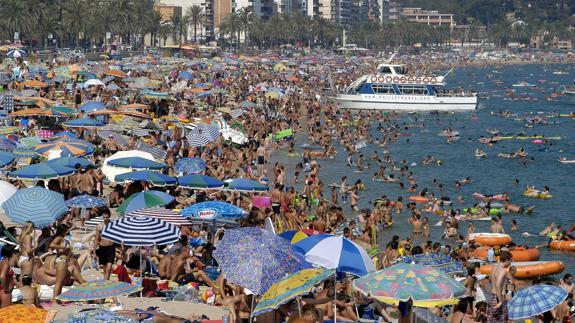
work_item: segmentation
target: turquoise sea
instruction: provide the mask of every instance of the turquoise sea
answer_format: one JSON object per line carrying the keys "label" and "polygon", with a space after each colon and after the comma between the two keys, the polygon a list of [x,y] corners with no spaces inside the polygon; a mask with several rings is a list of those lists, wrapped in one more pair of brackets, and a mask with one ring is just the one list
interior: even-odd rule
{"label": "turquoise sea", "polygon": [[[505,230],[509,231],[511,220],[516,219],[519,230],[511,233],[515,243],[534,246],[546,243],[546,239],[539,237],[521,237],[522,231],[539,232],[549,223],[554,222],[567,228],[575,222],[575,164],[561,164],[556,160],[560,155],[575,160],[575,120],[570,118],[547,118],[547,124],[538,124],[528,127],[524,118],[538,115],[544,117],[553,112],[565,114],[575,112],[575,98],[562,97],[553,102],[546,99],[559,85],[571,85],[575,76],[575,67],[564,65],[514,65],[516,66],[456,69],[448,78],[449,87],[477,91],[481,99],[479,108],[476,112],[437,115],[431,114],[404,114],[397,122],[411,128],[401,131],[414,136],[403,137],[387,149],[395,161],[407,160],[418,164],[412,168],[420,189],[426,187],[437,196],[449,196],[454,202],[452,208],[471,207],[477,200],[472,197],[472,193],[496,194],[508,191],[512,203],[525,207],[536,206],[532,215],[503,215]],[[360,207],[370,207],[370,201],[385,194],[394,200],[399,196],[407,197],[412,194],[400,190],[397,184],[372,182],[371,178],[377,167],[373,165],[371,170],[355,173],[345,166],[347,155],[339,144],[336,158],[319,161],[322,168],[320,176],[325,184],[338,183],[341,176],[347,175],[351,184],[360,178],[366,184],[367,190],[361,192]],[[560,136],[562,140],[553,140],[551,145],[537,145],[528,140],[511,140],[501,141],[490,147],[478,141],[481,136],[489,136],[487,129],[496,129],[509,135],[542,135],[550,137]],[[385,245],[394,233],[403,238],[410,234],[411,228],[407,223],[407,213],[402,216],[394,216],[395,224],[380,234],[380,244]],[[565,273],[575,269],[575,254],[558,253],[542,247],[540,260],[562,260],[566,265]],[[528,198],[522,195],[525,185],[533,185],[542,190],[546,184],[553,195],[553,199],[545,200]],[[521,161],[497,158],[497,153],[511,153],[523,146],[528,153],[529,162],[524,166]],[[515,95],[532,100],[506,100],[505,92],[521,81],[536,85],[539,89],[517,89]],[[446,138],[437,135],[441,130],[449,127],[460,132],[461,139],[453,144],[446,143]],[[428,155],[432,155],[443,161],[443,165],[422,166],[421,161]],[[375,149],[383,157],[381,146],[369,145],[362,149],[367,161]],[[489,221],[475,221],[476,232],[488,232]],[[455,186],[455,181],[471,176],[472,183],[464,186],[459,192]],[[433,227],[431,240],[439,241],[443,227]],[[478,160],[474,155],[476,147],[484,149],[489,157]],[[501,110],[509,110],[514,116],[505,118],[494,114]],[[444,186],[442,195],[433,183],[435,178]],[[292,171],[297,158],[284,159]],[[431,223],[438,222],[441,218],[427,212]],[[460,227],[460,233],[465,235],[467,226],[464,222]],[[455,200],[458,195],[463,195],[465,202],[460,204]],[[378,136],[375,122],[372,129],[374,137]],[[349,204],[345,206],[345,213],[351,214]],[[552,73],[559,70],[569,73],[561,75]],[[329,199],[330,193],[327,187],[325,194]],[[425,127],[409,127],[415,124]],[[519,179],[519,184],[515,185],[515,179]],[[296,146],[303,144],[301,139]],[[404,184],[409,185],[405,177]]]}

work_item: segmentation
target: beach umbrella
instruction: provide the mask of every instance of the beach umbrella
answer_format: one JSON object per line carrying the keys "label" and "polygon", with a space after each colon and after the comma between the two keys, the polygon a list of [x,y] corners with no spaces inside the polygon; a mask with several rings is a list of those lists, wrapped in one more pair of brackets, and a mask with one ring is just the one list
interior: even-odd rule
{"label": "beach umbrella", "polygon": [[18,147],[12,151],[12,155],[13,153],[16,157],[17,158],[31,158],[39,155],[37,153],[32,147],[22,146],[20,147]]}
{"label": "beach umbrella", "polygon": [[69,289],[58,296],[56,298],[61,301],[74,302],[82,302],[105,299],[107,298],[132,294],[141,290],[142,288],[141,284],[130,284],[119,281],[103,280],[97,280],[86,282],[80,285],[73,286]]}
{"label": "beach umbrella", "polygon": [[261,314],[278,308],[282,305],[297,297],[308,293],[317,285],[330,278],[335,273],[334,270],[330,270],[318,268],[312,268],[308,269],[304,269],[288,276],[284,279],[273,284],[260,299],[251,316],[257,316]]}
{"label": "beach umbrella", "polygon": [[104,139],[111,137],[119,146],[121,146],[125,147],[129,144],[127,140],[120,134],[116,132],[108,130],[101,130],[99,131],[98,132],[98,136]]}
{"label": "beach umbrella", "polygon": [[194,204],[182,210],[181,214],[192,219],[199,219],[209,221],[215,219],[237,220],[245,217],[248,213],[244,210],[232,204],[226,202],[216,201],[207,201]]}
{"label": "beach umbrella", "polygon": [[26,55],[26,52],[22,50],[18,49],[14,49],[12,50],[11,50],[7,53],[7,57],[10,58],[14,59],[18,58],[23,57]]}
{"label": "beach umbrella", "polygon": [[0,151],[0,167],[4,167],[10,164],[15,161],[16,156],[12,153],[4,151]]}
{"label": "beach umbrella", "polygon": [[174,185],[178,182],[175,178],[165,175],[161,173],[148,170],[142,170],[140,171],[135,171],[122,174],[116,176],[114,181],[122,183],[129,181],[142,181],[150,183],[156,186],[163,186]]}
{"label": "beach umbrella", "polygon": [[43,228],[51,225],[59,218],[68,212],[68,207],[66,207],[63,195],[59,193],[40,187],[33,187],[19,190],[2,204],[2,208],[11,221],[18,224],[24,224],[30,220],[37,228]]}
{"label": "beach umbrella", "polygon": [[5,138],[1,138],[0,141],[0,150],[7,151],[11,151],[15,149],[16,147],[16,143],[13,141],[9,139]]}
{"label": "beach umbrella", "polygon": [[127,168],[136,169],[161,169],[167,166],[166,165],[155,161],[140,157],[124,157],[120,158],[111,160],[106,163],[111,166]]}
{"label": "beach umbrella", "polygon": [[94,86],[105,86],[105,83],[102,81],[96,78],[92,78],[94,79],[90,79],[85,82],[84,82],[83,86],[85,87]]}
{"label": "beach umbrella", "polygon": [[0,317],[2,323],[27,323],[46,322],[50,322],[49,316],[50,314],[53,319],[57,312],[50,313],[50,311],[32,305],[18,304],[14,304],[0,309]]}
{"label": "beach umbrella", "polygon": [[360,246],[354,242],[341,236],[322,234],[310,236],[294,245],[295,250],[299,252],[305,256],[306,261],[321,267],[329,269],[335,269],[340,272],[344,272],[358,276],[364,276],[375,271],[374,265],[366,251]]}
{"label": "beach umbrella", "polygon": [[535,285],[518,291],[517,293],[508,304],[508,311],[509,319],[514,320],[520,320],[539,315],[551,310],[563,303],[568,296],[568,292],[559,286],[547,285]]}
{"label": "beach umbrella", "polygon": [[37,180],[42,179],[44,180],[53,179],[73,174],[76,171],[72,168],[49,164],[47,163],[39,163],[26,166],[22,168],[8,173],[8,178],[20,179]]}
{"label": "beach umbrella", "polygon": [[105,226],[101,233],[102,237],[109,240],[120,244],[124,244],[130,246],[142,246],[163,245],[175,242],[180,238],[180,230],[174,225],[158,218],[141,216],[129,216],[112,221]]}
{"label": "beach umbrella", "polygon": [[49,110],[54,114],[58,114],[64,116],[68,116],[77,112],[77,110],[73,108],[64,106],[53,106],[55,107],[50,107]]}
{"label": "beach umbrella", "polygon": [[291,231],[286,231],[278,235],[281,237],[289,241],[292,245],[297,243],[310,236],[308,234],[300,230],[299,231],[295,230],[289,230]]}
{"label": "beach umbrella", "polygon": [[175,165],[175,170],[180,173],[185,174],[195,174],[203,172],[207,166],[205,162],[200,158],[194,158],[186,157],[178,159]]}
{"label": "beach umbrella", "polygon": [[268,186],[262,184],[255,180],[248,179],[242,178],[237,178],[227,183],[227,189],[229,190],[249,192],[264,192],[269,190]]}
{"label": "beach umbrella", "polygon": [[63,123],[64,126],[73,127],[93,127],[100,126],[104,125],[104,124],[96,120],[88,118],[79,118],[81,119],[76,119],[67,121]]}
{"label": "beach umbrella", "polygon": [[299,261],[289,242],[270,232],[256,227],[247,227],[238,229],[226,230],[223,238],[219,242],[213,255],[228,280],[246,288],[258,295],[262,295],[275,283],[284,279],[288,276],[303,269],[302,265]]}
{"label": "beach umbrella", "polygon": [[414,263],[430,267],[440,271],[445,274],[449,275],[460,274],[464,272],[464,268],[463,264],[455,260],[451,257],[447,255],[440,253],[433,253],[429,254],[419,254],[411,256],[406,256],[399,259],[401,262],[408,263]]}
{"label": "beach umbrella", "polygon": [[72,208],[95,208],[107,206],[107,200],[104,198],[94,196],[86,194],[80,195],[74,197],[70,199],[65,202],[67,207]]}
{"label": "beach umbrella", "polygon": [[204,136],[210,140],[211,141],[215,141],[220,135],[220,129],[217,127],[210,125],[200,124],[195,127],[190,131],[191,135],[199,135]]}
{"label": "beach umbrella", "polygon": [[357,279],[352,282],[354,288],[369,298],[374,298],[385,303],[398,305],[401,302],[413,301],[413,305],[417,307],[426,307],[430,308],[452,304],[457,304],[459,300],[457,298],[465,293],[465,288],[461,283],[433,268],[421,265],[400,263]]}
{"label": "beach umbrella", "polygon": [[73,139],[76,139],[77,137],[78,136],[74,133],[69,131],[63,131],[54,135],[55,138]]}
{"label": "beach umbrella", "polygon": [[47,161],[48,164],[66,167],[73,168],[75,168],[78,163],[82,167],[80,168],[85,169],[89,166],[91,166],[95,168],[96,166],[95,164],[85,159],[71,156],[66,156],[68,157],[63,157],[57,158]]}
{"label": "beach umbrella", "polygon": [[[145,91],[143,94],[145,98],[152,99],[166,99],[170,98],[170,94],[169,93],[159,92],[149,91]],[[154,86],[154,84],[148,84],[145,86]]]}
{"label": "beach umbrella", "polygon": [[169,204],[175,200],[174,197],[166,193],[159,191],[152,190],[148,190],[134,194],[125,200],[117,209],[118,213],[123,214],[132,212],[137,210],[142,209],[159,206],[163,206]]}
{"label": "beach umbrella", "polygon": [[107,75],[119,78],[124,78],[128,77],[128,74],[120,70],[114,69],[109,69],[104,72],[105,75]]}
{"label": "beach umbrella", "polygon": [[186,225],[190,225],[191,223],[188,218],[185,217],[180,214],[175,212],[175,211],[159,207],[152,207],[154,208],[149,208],[137,210],[126,214],[125,216],[143,216],[148,217],[157,218],[178,226]]}
{"label": "beach umbrella", "polygon": [[178,77],[183,79],[188,80],[188,81],[193,79],[193,75],[190,73],[186,71],[181,71],[178,76]]}
{"label": "beach umbrella", "polygon": [[190,146],[193,147],[202,147],[207,145],[213,141],[208,138],[208,137],[204,135],[192,134],[188,134],[186,137]]}
{"label": "beach umbrella", "polygon": [[65,157],[70,156],[79,157],[88,155],[94,152],[96,146],[86,141],[74,139],[75,140],[69,140],[38,144],[35,148],[36,152],[48,158],[51,150],[60,150],[60,156]]}
{"label": "beach umbrella", "polygon": [[240,103],[240,107],[245,108],[252,108],[257,106],[257,104],[253,102],[249,101],[243,101]]}
{"label": "beach umbrella", "polygon": [[31,136],[33,137],[28,137],[20,138],[19,145],[20,146],[24,146],[34,148],[39,144],[43,142],[42,141],[40,137],[36,136]]}
{"label": "beach umbrella", "polygon": [[18,188],[17,188],[13,185],[11,183],[4,181],[0,181],[0,206],[12,196],[17,192]]}
{"label": "beach umbrella", "polygon": [[270,92],[266,92],[265,95],[266,98],[274,99],[278,99],[280,97],[280,93],[278,92],[272,91],[268,91]]}
{"label": "beach umbrella", "polygon": [[[92,112],[98,110],[104,109],[105,105],[103,102],[99,101],[91,101],[83,104],[80,108],[81,111],[86,112]],[[90,119],[88,120],[92,120],[94,119]]]}
{"label": "beach umbrella", "polygon": [[215,189],[224,187],[224,182],[212,177],[205,175],[195,174],[191,174],[193,175],[189,175],[183,176],[178,178],[178,184],[182,187],[192,189]]}
{"label": "beach umbrella", "polygon": [[150,160],[154,161],[154,156],[150,152],[146,152],[143,148],[137,147],[138,150],[123,151],[119,151],[112,155],[104,159],[101,169],[103,173],[110,182],[112,182],[115,180],[115,176],[132,171],[130,168],[125,168],[108,165],[110,161],[126,157],[141,157]]}
{"label": "beach umbrella", "polygon": [[13,134],[18,132],[22,129],[19,127],[0,127],[0,135],[4,135]]}
{"label": "beach umbrella", "polygon": [[21,84],[26,87],[39,88],[44,88],[49,86],[49,84],[41,81],[35,80],[27,80],[21,83]]}

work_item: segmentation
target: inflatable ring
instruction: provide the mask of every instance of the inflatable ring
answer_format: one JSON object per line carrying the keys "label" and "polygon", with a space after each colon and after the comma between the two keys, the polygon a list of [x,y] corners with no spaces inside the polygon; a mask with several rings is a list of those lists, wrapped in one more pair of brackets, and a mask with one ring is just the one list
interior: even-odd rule
{"label": "inflatable ring", "polygon": [[562,241],[554,241],[550,243],[549,247],[554,250],[558,250],[575,251],[575,240],[566,240]]}
{"label": "inflatable ring", "polygon": [[[534,261],[532,262],[518,262],[516,263],[512,262],[512,266],[516,267],[516,272],[513,278],[525,279],[538,277],[557,274],[562,272],[565,267],[563,263],[559,261]],[[489,275],[496,265],[482,265],[479,270],[482,274]]]}
{"label": "inflatable ring", "polygon": [[400,82],[403,83],[407,82],[406,81],[406,77],[404,76],[403,76],[400,78]]}
{"label": "inflatable ring", "polygon": [[385,79],[384,78],[383,76],[379,76],[378,78],[378,82],[383,83]]}
{"label": "inflatable ring", "polygon": [[377,77],[375,76],[371,76],[371,81],[372,83],[377,82]]}
{"label": "inflatable ring", "polygon": [[421,77],[416,77],[415,80],[416,83],[421,83],[422,80]]}
{"label": "inflatable ring", "polygon": [[386,78],[386,82],[389,83],[393,82],[392,81],[392,77],[391,76],[387,76]]}
{"label": "inflatable ring", "polygon": [[399,77],[395,76],[394,78],[393,76],[393,82],[395,83],[399,83],[399,79],[400,81]]}
{"label": "inflatable ring", "polygon": [[422,79],[423,84],[424,83],[429,83],[429,78],[425,77]]}
{"label": "inflatable ring", "polygon": [[509,235],[505,234],[481,233],[475,233],[468,236],[468,241],[474,240],[477,245],[490,246],[488,247],[501,246],[506,245],[513,241]]}
{"label": "inflatable ring", "polygon": [[431,83],[433,84],[437,83],[437,78],[436,77],[432,77],[430,80]]}
{"label": "inflatable ring", "polygon": [[407,82],[409,83],[413,83],[414,82],[414,78],[410,76],[410,77],[407,78]]}
{"label": "inflatable ring", "polygon": [[[535,261],[539,260],[540,254],[539,250],[535,248],[516,247],[510,251],[512,255],[512,261],[517,262]],[[474,257],[485,260],[488,258],[488,252],[491,247],[479,247],[473,254]]]}

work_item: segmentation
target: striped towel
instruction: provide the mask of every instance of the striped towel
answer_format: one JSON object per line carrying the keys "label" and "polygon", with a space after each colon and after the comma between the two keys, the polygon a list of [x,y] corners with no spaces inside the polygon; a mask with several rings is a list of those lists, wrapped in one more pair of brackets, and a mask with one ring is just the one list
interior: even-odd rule
{"label": "striped towel", "polygon": [[136,145],[136,149],[142,151],[147,152],[153,155],[154,159],[161,161],[165,160],[167,153],[165,150],[160,147],[148,145],[142,142],[143,141],[138,141]]}

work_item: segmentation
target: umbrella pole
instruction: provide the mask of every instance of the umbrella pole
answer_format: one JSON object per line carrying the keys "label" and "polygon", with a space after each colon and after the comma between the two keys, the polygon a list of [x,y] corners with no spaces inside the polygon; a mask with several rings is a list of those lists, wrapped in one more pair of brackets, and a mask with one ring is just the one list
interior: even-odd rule
{"label": "umbrella pole", "polygon": [[250,316],[249,323],[252,323],[253,321],[253,312],[255,299],[255,295],[253,293],[252,296],[250,312]]}
{"label": "umbrella pole", "polygon": [[299,295],[297,298],[297,302],[298,308],[299,316],[300,318],[302,314],[301,311],[301,298]]}
{"label": "umbrella pole", "polygon": [[144,297],[143,296],[143,280],[142,263],[142,253],[141,246],[138,246],[139,252],[139,258],[140,276],[140,281],[142,285],[142,289],[140,291],[140,298]]}

